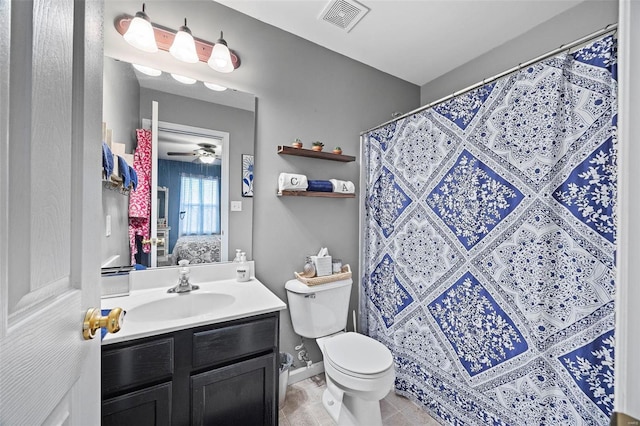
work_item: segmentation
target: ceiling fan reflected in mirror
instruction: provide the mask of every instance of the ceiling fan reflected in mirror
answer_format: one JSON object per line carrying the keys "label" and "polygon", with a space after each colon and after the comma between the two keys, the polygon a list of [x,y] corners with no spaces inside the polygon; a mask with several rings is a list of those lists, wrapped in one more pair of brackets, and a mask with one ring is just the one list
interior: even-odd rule
{"label": "ceiling fan reflected in mirror", "polygon": [[213,164],[216,160],[221,158],[221,153],[216,151],[216,149],[220,150],[222,148],[215,145],[206,143],[198,143],[199,148],[195,149],[191,151],[183,152],[167,152],[167,156],[195,156],[196,158],[193,162],[199,162],[205,164]]}

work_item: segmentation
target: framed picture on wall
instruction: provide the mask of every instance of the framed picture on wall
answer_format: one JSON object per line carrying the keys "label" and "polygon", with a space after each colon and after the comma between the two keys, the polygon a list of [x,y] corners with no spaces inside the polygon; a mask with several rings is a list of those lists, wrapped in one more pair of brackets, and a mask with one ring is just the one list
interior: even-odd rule
{"label": "framed picture on wall", "polygon": [[242,154],[242,197],[253,197],[254,170],[254,156],[247,154]]}

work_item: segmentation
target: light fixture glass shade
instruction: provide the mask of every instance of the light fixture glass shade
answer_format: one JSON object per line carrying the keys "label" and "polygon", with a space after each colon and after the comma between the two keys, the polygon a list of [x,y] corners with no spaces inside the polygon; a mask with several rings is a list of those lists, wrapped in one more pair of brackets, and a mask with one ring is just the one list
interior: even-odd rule
{"label": "light fixture glass shade", "polygon": [[199,159],[200,162],[204,164],[211,164],[215,162],[216,158],[215,156],[200,156]]}
{"label": "light fixture glass shade", "polygon": [[143,73],[144,74],[151,76],[159,76],[163,73],[161,71],[154,68],[149,67],[137,64],[132,64],[135,69]]}
{"label": "light fixture glass shade", "polygon": [[134,18],[131,21],[128,28],[123,37],[129,44],[145,52],[154,53],[158,51],[158,47],[156,42],[153,28],[147,15],[143,12],[138,12]]}
{"label": "light fixture glass shade", "polygon": [[181,61],[188,63],[198,63],[199,58],[196,52],[196,48],[194,39],[189,29],[186,25],[181,27],[175,35],[174,40],[169,50],[172,56]]}
{"label": "light fixture glass shade", "polygon": [[189,77],[180,75],[178,74],[173,74],[172,72],[171,76],[176,80],[184,84],[192,84],[196,83],[197,80]]}
{"label": "light fixture glass shade", "polygon": [[225,73],[229,73],[234,70],[231,55],[226,42],[223,38],[223,35],[221,31],[221,36],[215,44],[212,50],[211,56],[208,61],[208,65],[213,69],[219,72]]}
{"label": "light fixture glass shade", "polygon": [[227,90],[227,87],[219,85],[214,83],[204,82],[204,85],[209,89],[215,91],[223,91]]}

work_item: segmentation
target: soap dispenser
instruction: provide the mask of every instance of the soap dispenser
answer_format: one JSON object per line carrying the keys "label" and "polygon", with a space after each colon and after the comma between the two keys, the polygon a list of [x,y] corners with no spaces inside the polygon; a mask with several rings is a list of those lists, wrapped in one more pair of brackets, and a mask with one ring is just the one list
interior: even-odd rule
{"label": "soap dispenser", "polygon": [[236,254],[233,260],[233,262],[238,263],[240,262],[241,254],[241,249],[236,249]]}
{"label": "soap dispenser", "polygon": [[247,262],[245,252],[241,252],[240,257],[240,261],[236,268],[236,278],[238,282],[245,282],[250,280],[250,275],[249,266]]}

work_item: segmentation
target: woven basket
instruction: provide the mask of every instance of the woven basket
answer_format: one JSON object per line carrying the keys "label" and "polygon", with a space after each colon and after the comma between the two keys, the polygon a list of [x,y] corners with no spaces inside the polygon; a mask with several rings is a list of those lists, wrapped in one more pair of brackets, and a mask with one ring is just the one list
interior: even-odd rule
{"label": "woven basket", "polygon": [[352,274],[349,264],[342,266],[340,273],[335,273],[331,275],[309,278],[304,276],[303,273],[294,272],[296,278],[301,282],[309,286],[324,284],[332,282],[346,279],[351,278]]}

